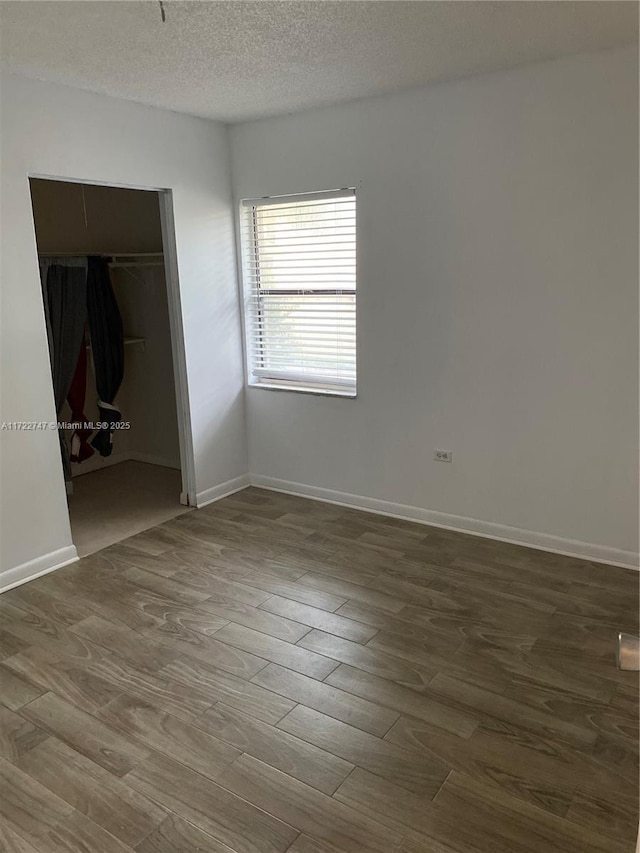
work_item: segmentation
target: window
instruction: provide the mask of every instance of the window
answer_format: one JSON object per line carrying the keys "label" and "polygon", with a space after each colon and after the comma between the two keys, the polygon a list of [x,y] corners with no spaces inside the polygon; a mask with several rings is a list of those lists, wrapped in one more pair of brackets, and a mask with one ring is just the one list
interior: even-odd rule
{"label": "window", "polygon": [[245,320],[249,381],[252,385],[356,396],[356,210],[355,190],[348,190],[243,201],[242,239],[245,289]]}

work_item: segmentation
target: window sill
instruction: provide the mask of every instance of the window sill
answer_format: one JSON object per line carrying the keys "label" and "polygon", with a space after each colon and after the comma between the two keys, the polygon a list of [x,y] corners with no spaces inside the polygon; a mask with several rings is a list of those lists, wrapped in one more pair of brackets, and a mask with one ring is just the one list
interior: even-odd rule
{"label": "window sill", "polygon": [[246,387],[249,389],[259,389],[271,391],[281,391],[327,397],[335,397],[353,399],[357,398],[357,389],[353,388],[344,389],[332,388],[314,388],[309,386],[299,385],[294,383],[276,382],[262,382],[258,383],[249,383]]}

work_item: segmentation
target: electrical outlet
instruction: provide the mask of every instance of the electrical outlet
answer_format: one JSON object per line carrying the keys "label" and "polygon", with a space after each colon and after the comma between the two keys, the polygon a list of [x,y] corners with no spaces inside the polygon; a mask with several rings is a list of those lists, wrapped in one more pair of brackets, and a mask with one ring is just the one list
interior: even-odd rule
{"label": "electrical outlet", "polygon": [[452,462],[452,451],[440,450],[435,449],[434,452],[433,457],[435,461],[448,462]]}

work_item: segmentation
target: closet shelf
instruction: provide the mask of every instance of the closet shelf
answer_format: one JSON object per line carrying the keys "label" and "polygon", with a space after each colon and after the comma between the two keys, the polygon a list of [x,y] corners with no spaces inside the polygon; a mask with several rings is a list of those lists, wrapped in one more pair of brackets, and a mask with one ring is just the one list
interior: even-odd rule
{"label": "closet shelf", "polygon": [[[145,347],[146,339],[142,337],[124,337],[124,345],[140,345],[140,348],[144,351]],[[87,343],[87,350],[91,350],[91,345]]]}
{"label": "closet shelf", "polygon": [[125,268],[148,267],[164,267],[164,253],[146,253],[120,254],[114,253],[111,257],[109,264],[109,268]]}
{"label": "closet shelf", "polygon": [[56,252],[44,252],[39,254],[39,258],[85,258],[91,255],[101,257],[107,260],[110,268],[162,267],[164,267],[164,252],[144,253],[108,253],[100,252],[94,253],[90,252],[78,253],[68,252],[64,253]]}

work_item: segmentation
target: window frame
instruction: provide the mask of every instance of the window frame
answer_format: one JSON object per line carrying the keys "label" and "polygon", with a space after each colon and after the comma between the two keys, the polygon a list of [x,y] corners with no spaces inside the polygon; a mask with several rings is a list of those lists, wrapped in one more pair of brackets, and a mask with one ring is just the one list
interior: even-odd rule
{"label": "window frame", "polygon": [[[354,400],[358,395],[357,366],[358,362],[357,307],[357,217],[356,190],[354,186],[334,190],[318,191],[240,199],[239,208],[239,240],[240,266],[242,278],[242,315],[245,358],[245,384],[247,388],[277,391],[286,391]],[[260,255],[258,237],[257,208],[296,202],[320,200],[327,201],[333,197],[341,199],[353,197],[355,210],[354,235],[354,248],[356,255],[354,298],[354,335],[355,379],[342,381],[323,378],[315,382],[312,377],[302,372],[298,374],[293,370],[266,368],[256,364],[252,345],[253,335],[251,324],[260,315],[261,307],[259,298],[253,308],[251,302],[260,292]],[[285,288],[268,288],[269,295],[333,295],[337,297],[344,292],[344,288],[305,288],[298,291]],[[250,242],[245,238],[245,224],[250,217],[247,229],[251,235]],[[253,275],[248,272],[248,266],[253,263],[256,271]],[[280,377],[273,375],[278,372],[282,373]],[[264,370],[264,379],[259,375]],[[261,330],[260,337],[265,334]]]}

